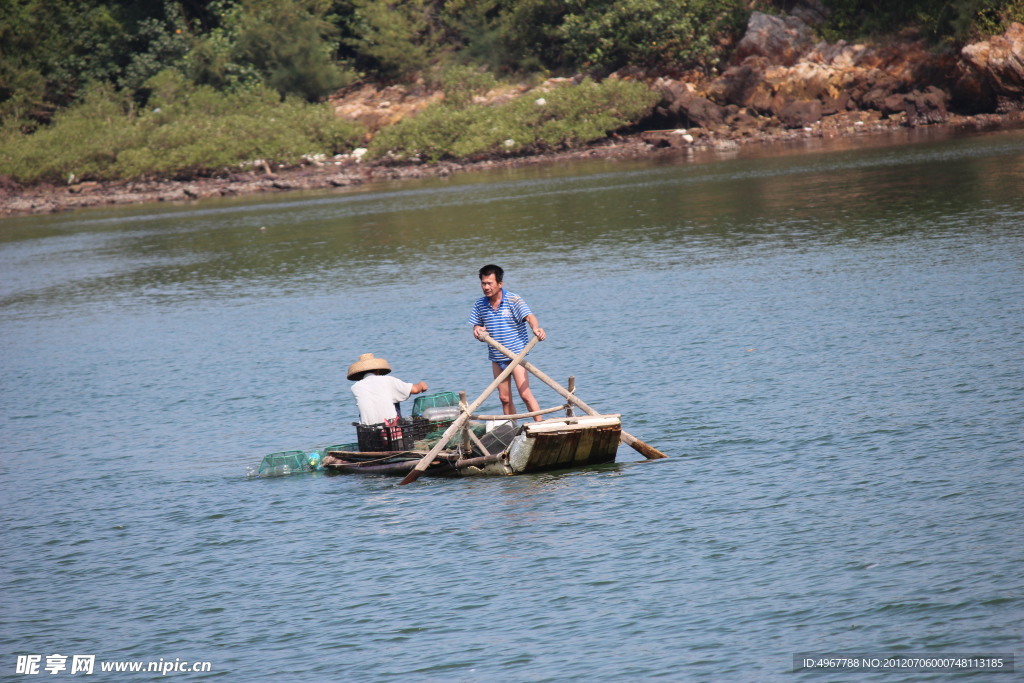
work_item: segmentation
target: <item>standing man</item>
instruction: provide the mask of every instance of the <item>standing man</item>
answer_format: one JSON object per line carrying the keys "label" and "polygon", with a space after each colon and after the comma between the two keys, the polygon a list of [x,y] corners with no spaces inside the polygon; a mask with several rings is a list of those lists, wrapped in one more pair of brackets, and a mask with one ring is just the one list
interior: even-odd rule
{"label": "standing man", "polygon": [[[539,340],[543,341],[547,336],[524,299],[516,294],[506,291],[503,287],[503,269],[490,263],[479,270],[480,283],[484,296],[476,301],[468,322],[473,325],[473,334],[478,340],[485,333],[517,354],[523,350],[529,341],[528,325]],[[529,412],[541,410],[530,389],[527,371],[521,365],[514,368],[512,376],[499,385],[498,390],[504,414],[509,415],[516,413],[511,394],[511,379],[515,379],[517,389]],[[494,378],[498,376],[511,360],[490,346],[489,353]],[[534,416],[535,421],[542,421],[542,416]]]}

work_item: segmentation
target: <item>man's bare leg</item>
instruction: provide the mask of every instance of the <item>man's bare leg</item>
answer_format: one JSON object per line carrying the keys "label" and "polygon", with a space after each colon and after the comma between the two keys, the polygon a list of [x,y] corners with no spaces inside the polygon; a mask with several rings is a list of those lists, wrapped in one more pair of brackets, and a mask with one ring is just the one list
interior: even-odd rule
{"label": "man's bare leg", "polygon": [[[513,371],[512,376],[516,382],[516,386],[520,396],[527,407],[527,412],[534,412],[540,410],[539,404],[533,395],[529,385],[529,376],[525,368],[518,366]],[[543,417],[538,415],[534,417],[534,421],[542,421]]]}

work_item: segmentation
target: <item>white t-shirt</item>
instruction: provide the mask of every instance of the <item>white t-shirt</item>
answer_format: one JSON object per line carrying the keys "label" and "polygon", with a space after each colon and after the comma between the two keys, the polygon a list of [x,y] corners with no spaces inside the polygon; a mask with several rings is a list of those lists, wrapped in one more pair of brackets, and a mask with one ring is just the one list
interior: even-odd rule
{"label": "white t-shirt", "polygon": [[413,385],[389,375],[379,375],[370,373],[365,375],[363,379],[353,384],[351,389],[356,398],[360,416],[360,422],[364,424],[377,424],[393,418],[398,417],[393,403],[404,401],[409,398]]}

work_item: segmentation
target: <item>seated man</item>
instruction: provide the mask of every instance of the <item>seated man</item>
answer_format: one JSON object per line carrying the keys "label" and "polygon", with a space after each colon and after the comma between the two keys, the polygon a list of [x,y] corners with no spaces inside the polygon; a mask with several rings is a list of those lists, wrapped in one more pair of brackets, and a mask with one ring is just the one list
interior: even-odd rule
{"label": "seated man", "polygon": [[[384,358],[377,358],[371,353],[361,355],[358,361],[349,367],[347,377],[356,383],[351,387],[356,399],[362,424],[374,424],[385,423],[396,426],[398,420],[397,404],[413,395],[426,391],[428,387],[425,382],[411,384],[394,377],[386,376],[392,371],[389,364]],[[400,436],[400,431],[394,436]]]}

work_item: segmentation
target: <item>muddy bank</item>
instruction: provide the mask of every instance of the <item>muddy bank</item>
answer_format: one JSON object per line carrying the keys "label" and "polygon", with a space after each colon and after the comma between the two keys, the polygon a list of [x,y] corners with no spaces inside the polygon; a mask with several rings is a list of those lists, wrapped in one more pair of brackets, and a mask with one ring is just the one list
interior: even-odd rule
{"label": "muddy bank", "polygon": [[[299,190],[325,190],[353,187],[373,182],[432,177],[443,177],[462,172],[558,163],[587,159],[634,159],[698,155],[702,152],[728,151],[757,145],[762,153],[771,153],[773,147],[791,147],[794,142],[828,139],[848,139],[853,146],[859,138],[868,139],[909,130],[897,121],[881,117],[877,112],[859,111],[835,115],[798,129],[708,131],[702,128],[645,131],[619,136],[579,149],[529,156],[431,164],[341,161],[273,171],[239,173],[220,178],[199,178],[187,180],[88,182],[63,187],[49,186],[20,187],[10,182],[0,185],[0,216],[50,213],[92,207],[166,202],[187,203],[212,198],[278,193]],[[927,126],[928,131],[940,134],[1024,127],[1024,113],[1016,112],[998,115],[951,116],[947,122]]]}

